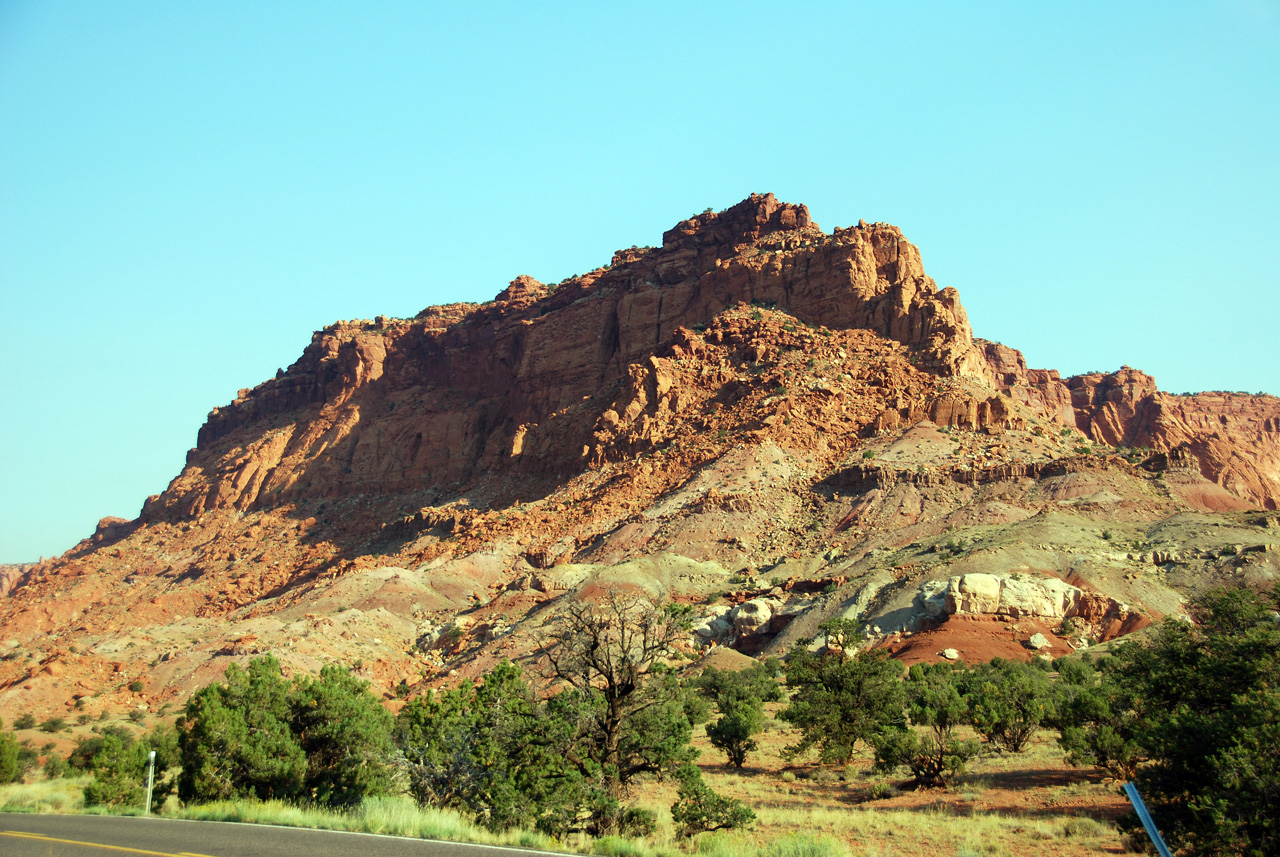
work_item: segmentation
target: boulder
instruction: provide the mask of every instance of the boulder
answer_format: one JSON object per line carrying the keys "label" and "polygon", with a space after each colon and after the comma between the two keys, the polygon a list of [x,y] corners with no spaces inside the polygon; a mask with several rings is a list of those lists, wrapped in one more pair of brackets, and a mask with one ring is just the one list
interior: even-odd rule
{"label": "boulder", "polygon": [[735,631],[740,634],[755,634],[767,629],[773,613],[782,606],[776,600],[765,598],[757,598],[745,602],[737,606],[728,615]]}
{"label": "boulder", "polygon": [[1036,650],[1049,648],[1053,645],[1043,633],[1035,633],[1026,642],[1027,647]]}

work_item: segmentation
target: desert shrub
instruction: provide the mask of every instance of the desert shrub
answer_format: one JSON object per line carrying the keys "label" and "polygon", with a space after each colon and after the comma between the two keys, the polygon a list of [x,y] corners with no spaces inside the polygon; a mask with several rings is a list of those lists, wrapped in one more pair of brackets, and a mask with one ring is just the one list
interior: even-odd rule
{"label": "desert shrub", "polygon": [[788,707],[778,715],[800,731],[800,741],[783,751],[786,758],[793,758],[816,747],[822,763],[848,763],[859,742],[871,743],[876,735],[902,719],[904,692],[900,679],[902,667],[882,650],[850,651],[857,625],[846,620],[832,620],[821,626],[829,641],[843,643],[836,649],[821,653],[809,652],[806,640],[795,647],[787,659],[785,670],[787,687],[792,694]]}
{"label": "desert shrub", "polygon": [[906,682],[907,712],[912,726],[923,727],[924,731],[901,725],[894,725],[878,733],[873,740],[876,756],[876,767],[883,771],[891,771],[905,766],[913,774],[913,785],[920,787],[946,787],[948,778],[963,771],[966,762],[978,752],[977,741],[957,739],[954,731],[969,719],[968,706],[959,689],[961,675],[946,664],[937,664],[930,668],[913,667]]}
{"label": "desert shrub", "polygon": [[645,837],[653,835],[657,828],[657,815],[654,811],[640,807],[630,806],[625,808],[622,813],[620,828],[624,835],[634,837]]}
{"label": "desert shrub", "polygon": [[899,793],[898,789],[889,783],[879,782],[872,785],[868,793],[868,798],[872,800],[881,800],[896,797]]}
{"label": "desert shrub", "polygon": [[21,773],[19,762],[19,743],[15,735],[11,732],[3,730],[0,722],[0,784],[10,783],[18,780]]}
{"label": "desert shrub", "polygon": [[48,733],[54,733],[66,730],[69,727],[67,721],[61,717],[51,717],[40,723],[39,727],[41,731]]}
{"label": "desert shrub", "polygon": [[36,719],[31,713],[27,712],[18,716],[14,722],[14,728],[21,730],[30,729],[36,727]]}
{"label": "desert shrub", "polygon": [[968,705],[969,721],[976,731],[994,748],[1019,753],[1039,728],[1053,713],[1053,690],[1047,672],[1032,664],[996,659],[989,664],[976,667],[961,679]]}
{"label": "desert shrub", "polygon": [[679,825],[682,836],[689,836],[701,832],[746,827],[755,820],[754,813],[740,801],[723,797],[711,790],[703,781],[699,770],[691,764],[686,764],[675,773],[679,784],[677,799],[671,808],[672,820]]}
{"label": "desert shrub", "polygon": [[55,754],[50,754],[47,759],[43,768],[43,773],[47,779],[58,779],[64,777],[70,772],[70,768],[65,759]]}
{"label": "desert shrub", "polygon": [[804,833],[796,833],[774,839],[762,851],[762,857],[846,857],[850,853],[844,844],[829,836]]}
{"label": "desert shrub", "polygon": [[645,849],[639,844],[627,838],[613,835],[607,835],[595,840],[592,844],[592,854],[602,857],[644,857]]}
{"label": "desert shrub", "polygon": [[1095,837],[1103,835],[1107,830],[1106,826],[1095,819],[1085,816],[1070,818],[1064,821],[1061,828],[1061,835],[1066,838],[1081,837]]}

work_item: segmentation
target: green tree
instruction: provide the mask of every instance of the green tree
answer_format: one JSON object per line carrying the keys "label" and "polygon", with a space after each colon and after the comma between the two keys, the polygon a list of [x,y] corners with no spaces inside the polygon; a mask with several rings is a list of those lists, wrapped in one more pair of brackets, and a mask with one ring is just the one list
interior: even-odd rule
{"label": "green tree", "polygon": [[1028,663],[997,659],[988,664],[977,666],[961,679],[962,690],[969,704],[970,723],[989,744],[997,749],[1016,753],[1021,751],[1040,727],[1053,713],[1053,688],[1048,676],[1044,671]]}
{"label": "green tree", "polygon": [[105,737],[109,735],[118,738],[126,750],[135,742],[135,735],[133,731],[126,727],[114,725],[106,725],[95,729],[95,734],[79,738],[67,759],[69,766],[74,770],[88,772],[92,770],[92,759],[103,749]]}
{"label": "green tree", "polygon": [[691,764],[684,764],[677,770],[676,777],[679,783],[677,799],[671,808],[672,820],[679,825],[682,836],[690,836],[699,832],[746,827],[756,819],[754,813],[740,801],[720,796],[706,786],[697,767]]}
{"label": "green tree", "polygon": [[732,707],[739,700],[756,699],[762,702],[775,702],[783,699],[783,690],[777,679],[782,671],[782,665],[775,657],[754,665],[742,670],[721,670],[711,666],[691,682],[692,687],[722,710]]}
{"label": "green tree", "polygon": [[963,771],[965,763],[978,752],[977,741],[957,739],[954,731],[968,720],[968,706],[959,689],[959,674],[947,664],[937,664],[929,669],[917,664],[909,674],[906,686],[908,718],[913,726],[924,727],[924,732],[898,725],[882,731],[874,738],[877,768],[888,772],[904,765],[911,771],[916,787],[946,787],[949,776]]}
{"label": "green tree", "polygon": [[1133,777],[1167,839],[1186,852],[1207,855],[1268,855],[1280,853],[1280,677],[1280,620],[1276,619],[1280,596],[1275,590],[1265,596],[1244,589],[1211,591],[1192,604],[1193,624],[1167,619],[1148,644],[1134,643],[1119,649],[1106,669],[1116,684],[1132,691],[1124,700],[1141,726],[1136,737],[1148,760]]}
{"label": "green tree", "polygon": [[1087,661],[1064,661],[1059,666],[1059,678],[1055,691],[1055,712],[1053,720],[1060,732],[1059,744],[1066,753],[1067,761],[1076,766],[1092,766],[1121,781],[1131,780],[1146,755],[1138,739],[1144,726],[1142,717],[1134,710],[1136,688],[1119,679],[1114,670],[1117,662],[1108,659],[1103,670],[1097,670]]}
{"label": "green tree", "polygon": [[185,802],[256,797],[260,799],[293,798],[302,792],[307,766],[306,756],[290,726],[289,685],[282,677],[279,662],[271,656],[252,659],[245,669],[233,663],[227,667],[224,683],[211,684],[196,693],[187,705],[184,724],[178,740],[183,769],[178,780],[178,794]]}
{"label": "green tree", "polygon": [[515,664],[503,661],[478,686],[470,684],[410,701],[397,718],[394,739],[399,752],[398,765],[405,774],[410,793],[421,803],[461,809],[474,815],[481,824],[496,830],[529,823],[553,835],[562,835],[574,822],[586,795],[578,769],[568,761],[575,724],[550,714],[548,705],[539,701]]}
{"label": "green tree", "polygon": [[[785,668],[786,684],[791,696],[788,707],[778,715],[801,731],[800,740],[783,752],[790,759],[817,747],[822,763],[848,763],[860,741],[869,745],[878,734],[901,720],[905,697],[901,680],[902,667],[882,650],[858,651],[843,646],[815,654],[801,643],[788,656]],[[835,634],[848,635],[847,624],[823,623],[830,642]]]}
{"label": "green tree", "polygon": [[[153,801],[160,804],[172,789],[171,778],[167,775],[178,762],[177,734],[173,727],[162,724],[138,740],[126,729],[110,728],[89,741],[82,740],[72,754],[75,759],[92,747],[93,754],[86,767],[94,777],[83,789],[86,806],[141,806],[143,802],[150,752],[156,751]],[[65,772],[67,763],[52,755],[46,765],[46,776],[61,776],[56,760]]]}
{"label": "green tree", "polygon": [[757,664],[741,671],[708,669],[692,683],[699,692],[714,702],[722,716],[719,720],[707,726],[706,733],[712,745],[724,752],[730,764],[738,768],[744,767],[747,754],[758,746],[752,736],[762,728],[764,721],[763,702],[782,699],[782,690],[777,680],[781,667],[778,661],[772,659],[764,664]]}
{"label": "green tree", "polygon": [[306,759],[304,792],[311,800],[330,806],[357,803],[365,796],[385,793],[390,784],[390,769],[392,717],[369,691],[369,685],[351,674],[344,666],[329,665],[322,668],[318,679],[304,676],[295,681],[288,695],[290,727]]}
{"label": "green tree", "polygon": [[706,729],[707,737],[712,745],[726,754],[728,762],[737,768],[743,768],[748,753],[757,748],[757,743],[752,737],[762,726],[764,717],[761,702],[755,699],[748,699],[733,703],[720,719],[708,725]]}
{"label": "green tree", "polygon": [[144,796],[147,761],[147,750],[141,743],[133,742],[127,745],[117,735],[105,735],[102,739],[99,749],[91,761],[93,779],[83,788],[85,806],[141,806]]}
{"label": "green tree", "polygon": [[621,801],[631,780],[640,774],[671,772],[694,756],[689,744],[692,734],[691,707],[685,699],[679,682],[665,660],[675,654],[672,645],[687,625],[675,611],[656,605],[643,595],[610,589],[597,601],[581,600],[567,607],[544,644],[553,677],[566,685],[559,708],[579,727],[573,759],[585,777],[600,776],[610,799]]}
{"label": "green tree", "polygon": [[0,784],[17,781],[21,773],[19,762],[19,743],[14,733],[3,729],[3,724],[0,720]]}

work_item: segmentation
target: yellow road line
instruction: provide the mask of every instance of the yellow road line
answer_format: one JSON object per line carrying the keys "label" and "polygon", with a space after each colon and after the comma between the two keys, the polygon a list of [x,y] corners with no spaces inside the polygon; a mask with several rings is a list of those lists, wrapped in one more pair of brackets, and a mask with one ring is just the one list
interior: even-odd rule
{"label": "yellow road line", "polygon": [[117,846],[85,841],[58,838],[40,834],[16,831],[0,831],[0,836],[7,836],[41,841],[62,843],[137,854],[150,855],[157,857],[210,857],[210,855],[195,854],[190,852],[170,853],[130,847]]}

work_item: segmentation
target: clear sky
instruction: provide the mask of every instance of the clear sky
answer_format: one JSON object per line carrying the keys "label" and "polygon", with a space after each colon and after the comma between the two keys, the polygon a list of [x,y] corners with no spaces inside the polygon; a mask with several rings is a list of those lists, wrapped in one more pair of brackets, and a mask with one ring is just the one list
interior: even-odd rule
{"label": "clear sky", "polygon": [[867,219],[900,225],[940,286],[958,287],[977,334],[1022,349],[1031,365],[1073,373],[1128,364],[1152,373],[1165,391],[1224,389],[1280,393],[1280,166],[1280,5],[1274,0],[1207,2],[814,3],[166,2],[0,2],[0,561],[30,561],[67,550],[105,515],[131,517],[178,472],[206,414],[295,360],[315,329],[339,319],[411,315],[433,303],[489,299],[519,273],[550,282],[606,264],[617,247],[660,243],[662,230],[709,206],[723,209],[755,191],[806,204],[825,230]]}

